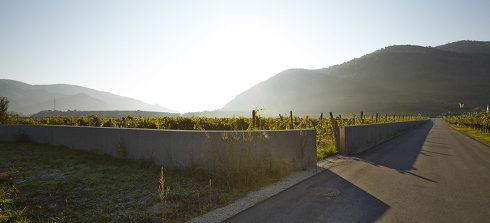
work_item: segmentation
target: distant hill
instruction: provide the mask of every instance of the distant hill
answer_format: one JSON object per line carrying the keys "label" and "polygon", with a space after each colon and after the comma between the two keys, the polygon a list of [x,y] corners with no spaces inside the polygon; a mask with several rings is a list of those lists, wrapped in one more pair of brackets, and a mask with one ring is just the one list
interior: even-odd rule
{"label": "distant hill", "polygon": [[[227,111],[213,110],[215,111],[210,111],[190,112],[182,114],[183,117],[201,117],[222,118],[243,117],[249,117],[252,115],[252,111],[244,111],[246,110],[238,111]],[[279,114],[266,114],[270,116],[276,116]],[[264,113],[260,113],[261,116]]]}
{"label": "distant hill", "polygon": [[152,117],[156,118],[163,117],[180,117],[179,113],[156,112],[142,111],[80,111],[76,110],[60,111],[47,110],[43,111],[31,115],[31,117],[43,118],[44,117],[55,117],[59,116],[64,117],[87,117],[93,115],[95,115],[101,118],[119,118],[126,117],[129,115],[135,117]]}
{"label": "distant hill", "polygon": [[45,110],[52,110],[56,102],[56,110],[66,111],[67,110],[84,110],[88,111],[101,110],[137,110],[163,112],[175,112],[175,111],[161,106],[148,104],[138,100],[92,89],[74,85],[61,84],[49,85],[32,85],[13,80],[4,79],[0,79],[0,97],[7,97],[9,101],[9,111],[20,113],[27,115],[39,112]]}
{"label": "distant hill", "polygon": [[284,113],[292,110],[298,113],[317,113],[330,111],[339,113],[360,112],[437,112],[454,111],[458,109],[458,102],[464,102],[466,111],[478,106],[490,104],[490,42],[468,41],[460,41],[436,47],[425,47],[409,45],[390,46],[342,64],[318,70],[292,69],[284,71],[254,86],[237,96],[219,111],[233,111],[242,110],[249,111],[258,107],[270,111]]}
{"label": "distant hill", "polygon": [[450,43],[436,47],[438,49],[446,51],[450,51],[460,53],[473,53],[490,54],[490,42],[474,41],[460,41],[456,42]]}

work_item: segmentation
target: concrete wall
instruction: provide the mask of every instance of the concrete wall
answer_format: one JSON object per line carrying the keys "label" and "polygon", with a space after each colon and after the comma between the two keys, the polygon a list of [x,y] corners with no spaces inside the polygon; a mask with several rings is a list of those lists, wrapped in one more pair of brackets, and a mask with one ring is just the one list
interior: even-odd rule
{"label": "concrete wall", "polygon": [[339,126],[339,153],[346,155],[349,154],[353,154],[362,152],[380,143],[389,139],[405,130],[413,127],[427,122],[429,120],[421,120],[419,121],[413,121],[399,122],[387,123],[367,124],[363,125],[343,126]]}
{"label": "concrete wall", "polygon": [[138,129],[90,127],[31,125],[0,125],[0,141],[15,141],[21,136],[27,137],[35,143],[39,143],[64,146],[74,149],[105,153],[117,157],[151,160],[167,168],[200,167],[215,170],[250,168],[263,168],[271,170],[291,171],[311,167],[316,164],[316,131],[312,129],[275,131],[194,131]]}

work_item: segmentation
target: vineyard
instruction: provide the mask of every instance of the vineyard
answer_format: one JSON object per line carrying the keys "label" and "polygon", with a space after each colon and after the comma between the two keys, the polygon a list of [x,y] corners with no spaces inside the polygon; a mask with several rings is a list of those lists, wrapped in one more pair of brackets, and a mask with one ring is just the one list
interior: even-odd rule
{"label": "vineyard", "polygon": [[456,116],[448,116],[444,117],[445,120],[452,124],[480,131],[481,133],[485,133],[489,134],[490,132],[490,113],[486,112],[479,112],[481,113],[476,113],[464,114]]}
{"label": "vineyard", "polygon": [[138,128],[157,129],[194,130],[278,130],[299,129],[312,128],[316,129],[317,135],[317,158],[322,159],[337,153],[334,133],[332,125],[343,126],[361,124],[366,124],[427,119],[426,117],[422,117],[405,115],[375,115],[367,116],[362,114],[359,116],[352,114],[348,117],[336,116],[332,116],[335,122],[330,118],[324,118],[323,114],[318,117],[304,116],[306,117],[279,115],[279,117],[271,118],[262,117],[257,114],[250,118],[243,117],[223,118],[189,117],[162,117],[158,118],[146,117],[135,117],[129,116],[121,118],[101,118],[97,116],[82,117],[78,118],[68,117],[30,118],[12,117],[8,120],[8,124],[45,125],[89,126],[96,127]]}

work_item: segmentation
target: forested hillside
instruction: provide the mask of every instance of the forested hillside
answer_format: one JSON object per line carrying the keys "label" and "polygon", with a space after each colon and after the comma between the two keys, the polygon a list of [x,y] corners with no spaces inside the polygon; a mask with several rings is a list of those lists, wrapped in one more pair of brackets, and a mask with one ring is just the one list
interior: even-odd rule
{"label": "forested hillside", "polygon": [[328,111],[341,112],[365,111],[372,112],[441,112],[459,109],[458,103],[463,102],[466,109],[470,110],[477,106],[483,106],[490,103],[490,42],[466,41],[462,41],[435,47],[426,47],[407,45],[390,46],[342,64],[318,70],[292,69],[284,71],[271,78],[252,87],[239,95],[225,106],[221,111],[242,110],[250,110],[258,107],[267,110],[282,113],[291,110],[302,113],[316,113]]}

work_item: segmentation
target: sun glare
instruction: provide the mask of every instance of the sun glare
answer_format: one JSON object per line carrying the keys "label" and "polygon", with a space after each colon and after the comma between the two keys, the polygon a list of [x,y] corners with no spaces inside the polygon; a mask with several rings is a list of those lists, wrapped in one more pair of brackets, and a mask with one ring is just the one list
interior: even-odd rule
{"label": "sun glare", "polygon": [[[171,61],[165,61],[166,66],[162,72],[174,74],[174,80],[178,83],[186,80],[192,76],[192,82],[186,82],[186,86],[189,91],[179,91],[179,86],[167,86],[179,92],[179,101],[183,102],[182,97],[192,99],[201,98],[200,102],[182,104],[179,110],[188,111],[207,109],[212,110],[224,106],[223,102],[232,99],[237,95],[229,92],[241,92],[290,66],[293,57],[287,54],[287,50],[293,44],[287,44],[284,39],[274,33],[274,31],[257,22],[230,22],[211,29],[190,46],[187,50]],[[202,83],[206,83],[206,91],[196,92],[192,90],[203,89]]]}

